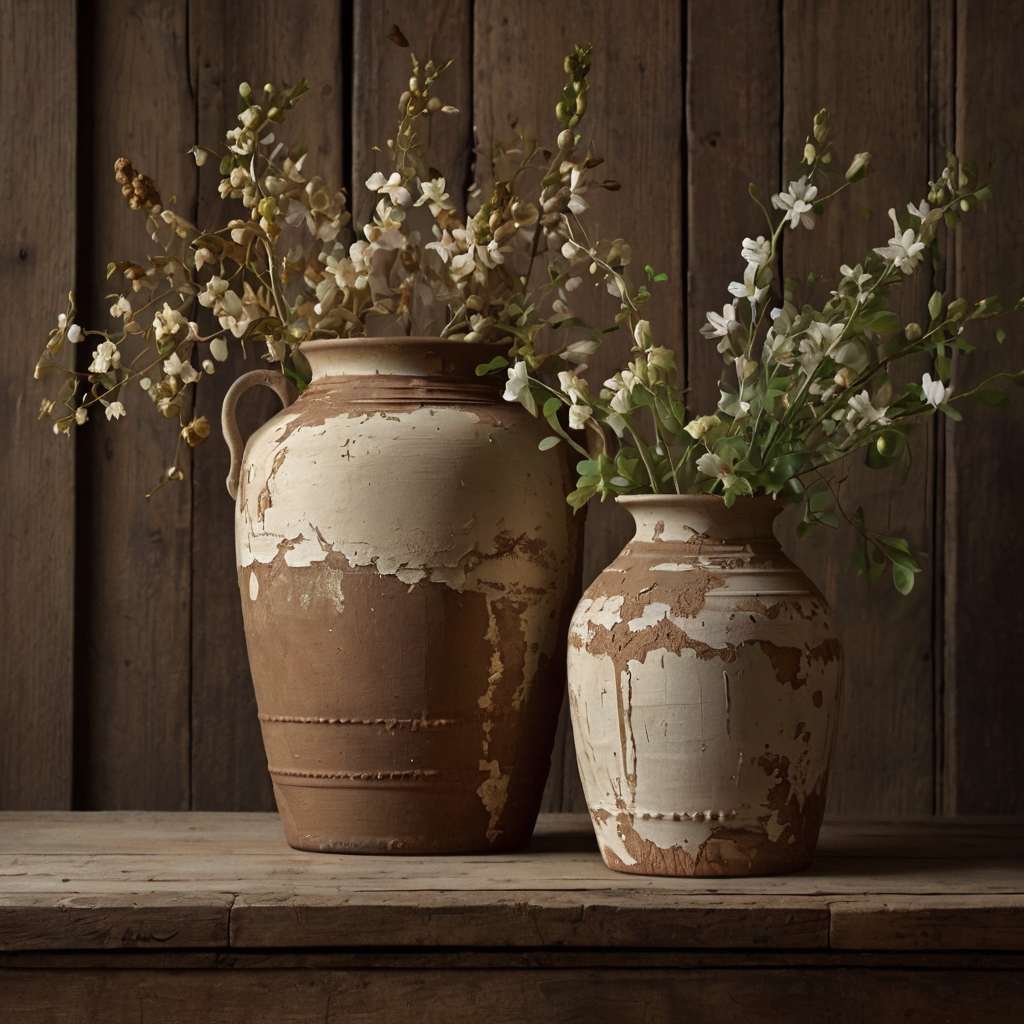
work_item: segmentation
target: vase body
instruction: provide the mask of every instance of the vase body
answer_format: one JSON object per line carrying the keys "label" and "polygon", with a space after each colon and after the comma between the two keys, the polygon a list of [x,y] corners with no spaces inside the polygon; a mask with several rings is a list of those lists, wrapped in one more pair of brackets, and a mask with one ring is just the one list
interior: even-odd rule
{"label": "vase body", "polygon": [[739,498],[731,510],[716,496],[639,495],[619,499],[637,519],[636,536],[584,594],[571,622],[568,652],[569,697],[579,769],[601,852],[608,867],[627,872],[674,876],[760,875],[796,870],[810,863],[823,815],[841,694],[842,650],[833,612],[807,577],[782,552],[771,527],[780,507],[769,498]]}
{"label": "vase body", "polygon": [[305,342],[314,380],[295,402],[257,430],[246,445],[236,503],[236,553],[248,648],[268,763],[288,842],[296,848],[329,852],[453,853],[507,849],[529,842],[545,783],[564,682],[564,636],[578,584],[581,525],[564,501],[569,479],[565,455],[536,447],[547,430],[517,404],[503,403],[497,383],[475,377],[474,368],[494,355],[484,346],[427,339],[378,338]]}

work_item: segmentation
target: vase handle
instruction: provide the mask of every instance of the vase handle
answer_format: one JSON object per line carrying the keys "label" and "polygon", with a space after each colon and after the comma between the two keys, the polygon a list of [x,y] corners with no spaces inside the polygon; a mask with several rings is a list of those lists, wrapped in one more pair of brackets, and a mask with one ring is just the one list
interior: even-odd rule
{"label": "vase handle", "polygon": [[257,385],[265,386],[273,390],[279,397],[284,408],[290,406],[297,398],[297,391],[290,381],[278,371],[267,369],[262,369],[249,372],[240,377],[232,384],[223,401],[221,419],[223,436],[230,453],[230,467],[226,480],[227,489],[232,499],[237,499],[244,448],[244,443],[237,425],[235,413],[238,401],[242,394],[250,388]]}

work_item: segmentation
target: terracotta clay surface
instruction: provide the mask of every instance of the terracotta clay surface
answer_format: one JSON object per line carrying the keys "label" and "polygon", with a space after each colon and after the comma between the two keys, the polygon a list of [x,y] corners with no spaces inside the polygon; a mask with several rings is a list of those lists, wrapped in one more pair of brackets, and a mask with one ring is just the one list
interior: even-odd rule
{"label": "terracotta clay surface", "polygon": [[248,648],[270,770],[288,842],[301,849],[340,852],[466,852],[512,848],[528,843],[545,783],[562,690],[565,633],[578,579],[579,522],[565,502],[569,471],[561,451],[537,450],[546,428],[518,405],[502,402],[497,382],[475,377],[475,366],[494,355],[488,347],[424,339],[380,338],[307,342],[303,348],[314,370],[313,382],[300,397],[251,436],[244,455],[236,511],[236,550]]}
{"label": "terracotta clay surface", "polygon": [[768,874],[796,870],[810,864],[823,814],[841,692],[842,650],[833,613],[808,578],[784,556],[771,528],[780,506],[768,498],[740,499],[731,510],[713,496],[642,495],[619,499],[637,519],[637,535],[583,595],[570,627],[568,658],[570,705],[580,772],[602,855],[609,867],[628,872],[679,876]]}

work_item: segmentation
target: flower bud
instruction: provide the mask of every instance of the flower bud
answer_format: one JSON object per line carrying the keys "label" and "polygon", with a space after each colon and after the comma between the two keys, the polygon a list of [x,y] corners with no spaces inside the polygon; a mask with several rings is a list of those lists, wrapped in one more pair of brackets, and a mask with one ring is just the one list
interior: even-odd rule
{"label": "flower bud", "polygon": [[910,341],[917,341],[922,335],[922,328],[915,322],[911,322],[906,325],[905,330],[905,336]]}
{"label": "flower bud", "polygon": [[243,81],[238,88],[239,95],[246,100],[251,94],[251,88],[249,83]]}
{"label": "flower bud", "polygon": [[573,147],[575,140],[574,132],[567,128],[558,134],[557,143],[560,150],[568,150]]}

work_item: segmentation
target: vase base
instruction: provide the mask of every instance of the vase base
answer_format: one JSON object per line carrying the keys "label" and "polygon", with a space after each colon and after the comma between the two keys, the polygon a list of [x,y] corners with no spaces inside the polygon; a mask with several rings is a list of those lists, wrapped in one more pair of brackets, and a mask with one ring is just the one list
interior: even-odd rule
{"label": "vase base", "polygon": [[[538,808],[507,806],[493,826],[478,794],[433,790],[425,787],[402,785],[382,787],[281,785],[275,781],[275,794],[288,844],[295,849],[323,853],[377,855],[446,855],[503,852],[523,848],[530,842]],[[530,803],[539,805],[539,797]]]}

